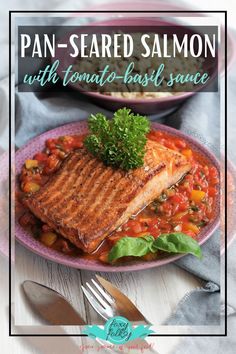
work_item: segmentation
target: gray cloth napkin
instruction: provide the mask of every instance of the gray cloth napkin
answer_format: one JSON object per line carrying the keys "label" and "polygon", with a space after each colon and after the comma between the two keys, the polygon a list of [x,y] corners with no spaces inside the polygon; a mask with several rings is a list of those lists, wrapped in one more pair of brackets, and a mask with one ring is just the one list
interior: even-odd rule
{"label": "gray cloth napkin", "polygon": [[[228,255],[227,260],[227,277],[228,281],[227,302],[227,337],[205,337],[201,338],[193,337],[184,339],[174,352],[176,354],[197,354],[201,353],[210,354],[228,354],[235,353],[236,345],[236,339],[235,335],[236,331],[236,264],[235,260],[236,258],[236,244],[235,239],[228,248],[227,253]],[[228,113],[228,124],[227,122],[228,130],[228,137],[227,141],[228,151],[228,156],[233,163],[236,164],[236,151],[235,146],[236,124],[235,118],[236,110],[235,100],[236,80],[236,66],[235,63],[228,73],[228,97],[227,101]],[[180,303],[174,317],[178,319],[182,312],[187,315],[190,310],[187,301],[186,303],[186,307]],[[224,324],[224,305],[223,303],[221,317],[221,324]],[[215,237],[214,235],[206,244],[203,248],[204,250]],[[228,233],[227,237],[230,239],[235,235]],[[233,210],[232,218],[235,220],[235,210]],[[215,297],[216,293],[212,293],[210,298]],[[222,269],[224,268],[224,264],[222,264]],[[203,273],[203,278],[206,280]],[[231,233],[235,231],[230,231]],[[236,36],[235,31],[234,34]]]}
{"label": "gray cloth napkin", "polygon": [[[177,265],[202,279],[206,282],[202,287],[187,294],[178,305],[176,311],[165,323],[169,325],[220,325],[220,232],[216,231],[212,237],[203,245],[203,259],[200,260],[190,256],[185,257],[176,262]],[[176,113],[165,119],[164,123],[172,126],[192,136],[198,140],[218,157],[220,156],[220,96],[218,92],[213,93],[200,93],[184,104]]]}

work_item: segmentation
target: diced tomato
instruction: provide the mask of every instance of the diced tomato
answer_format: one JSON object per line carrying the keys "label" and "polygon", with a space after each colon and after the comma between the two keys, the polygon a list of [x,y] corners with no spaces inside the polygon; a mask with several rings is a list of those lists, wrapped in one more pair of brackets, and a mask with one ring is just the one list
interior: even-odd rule
{"label": "diced tomato", "polygon": [[167,202],[165,202],[158,208],[162,211],[160,212],[164,212],[166,214],[170,215],[172,211],[173,207],[171,203]]}
{"label": "diced tomato", "polygon": [[40,184],[41,183],[42,177],[41,173],[36,173],[32,176],[32,180],[37,183]]}
{"label": "diced tomato", "polygon": [[177,194],[177,192],[175,195],[170,198],[170,201],[173,203],[177,204],[182,202],[183,200],[183,196],[181,194]]}
{"label": "diced tomato", "polygon": [[19,220],[20,225],[23,227],[35,225],[37,221],[33,214],[32,214],[28,212],[27,212],[21,216]]}
{"label": "diced tomato", "polygon": [[178,205],[178,210],[179,212],[183,211],[187,211],[185,210],[188,209],[188,204],[189,206],[188,202],[183,202]]}
{"label": "diced tomato", "polygon": [[151,217],[140,217],[139,216],[138,221],[143,224],[148,224],[148,225],[153,222],[153,218]]}
{"label": "diced tomato", "polygon": [[218,193],[217,189],[213,187],[209,187],[208,190],[208,196],[213,197],[215,197]]}
{"label": "diced tomato", "polygon": [[175,142],[176,147],[180,148],[178,149],[182,149],[186,148],[186,142],[180,139],[176,139]]}
{"label": "diced tomato", "polygon": [[62,252],[69,255],[73,253],[73,248],[71,244],[69,244],[67,240],[63,240],[62,243]]}
{"label": "diced tomato", "polygon": [[158,141],[158,137],[156,135],[152,130],[147,136],[149,139],[153,140]]}
{"label": "diced tomato", "polygon": [[160,229],[157,227],[150,227],[146,233],[147,235],[147,233],[151,234],[154,238],[157,238],[161,233]]}
{"label": "diced tomato", "polygon": [[163,132],[161,131],[153,131],[155,136],[158,137],[162,137],[163,136]]}
{"label": "diced tomato", "polygon": [[219,184],[219,178],[217,177],[213,177],[213,179],[212,177],[210,181],[211,183],[211,184],[215,185]]}
{"label": "diced tomato", "polygon": [[56,139],[48,139],[46,142],[46,146],[50,149],[52,149],[56,147]]}
{"label": "diced tomato", "polygon": [[53,148],[52,150],[51,148],[51,154],[52,154],[60,158],[62,155],[62,151],[61,150],[57,148]]}
{"label": "diced tomato", "polygon": [[185,230],[184,233],[193,238],[196,238],[196,235],[193,231],[189,230]]}
{"label": "diced tomato", "polygon": [[63,144],[65,144],[72,145],[74,141],[74,137],[72,136],[64,136],[63,139]]}
{"label": "diced tomato", "polygon": [[83,146],[83,142],[78,140],[75,140],[73,144],[73,147],[76,148],[82,148]]}
{"label": "diced tomato", "polygon": [[52,231],[53,229],[48,225],[47,224],[43,224],[42,226],[42,230],[45,232]]}
{"label": "diced tomato", "polygon": [[168,221],[163,219],[163,220],[160,221],[159,226],[161,233],[166,233],[170,231],[171,230],[171,226],[169,222]]}
{"label": "diced tomato", "polygon": [[34,159],[40,161],[38,162],[43,162],[47,161],[48,155],[44,153],[38,152],[40,153],[35,154]]}
{"label": "diced tomato", "polygon": [[216,168],[213,166],[212,165],[209,169],[209,174],[210,178],[217,177],[218,177],[218,173]]}
{"label": "diced tomato", "polygon": [[103,263],[109,263],[108,260],[108,252],[106,251],[102,253],[99,255],[99,260]]}
{"label": "diced tomato", "polygon": [[203,167],[205,175],[206,176],[210,175],[209,174],[209,167],[206,165],[203,166]]}
{"label": "diced tomato", "polygon": [[131,231],[135,233],[139,233],[143,231],[143,229],[141,225],[138,221],[133,221],[130,225],[129,223],[130,231]]}
{"label": "diced tomato", "polygon": [[165,141],[164,145],[168,148],[174,150],[176,150],[176,147],[174,141],[169,140],[165,140]]}
{"label": "diced tomato", "polygon": [[51,173],[55,171],[60,161],[57,156],[56,156],[52,154],[48,157],[47,162],[47,163],[44,169],[44,171],[46,174]]}

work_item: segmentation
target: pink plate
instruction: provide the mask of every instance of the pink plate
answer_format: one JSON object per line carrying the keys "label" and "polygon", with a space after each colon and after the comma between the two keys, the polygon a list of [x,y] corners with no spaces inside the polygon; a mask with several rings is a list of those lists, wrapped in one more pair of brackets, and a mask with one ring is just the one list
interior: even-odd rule
{"label": "pink plate", "polygon": [[[18,220],[16,222],[15,229],[16,239],[23,245],[35,253],[45,258],[74,268],[98,271],[113,272],[142,270],[159,266],[172,262],[184,256],[183,255],[171,256],[166,256],[165,258],[149,262],[139,261],[128,262],[122,265],[116,266],[108,265],[104,265],[98,261],[82,259],[78,257],[69,256],[49,248],[44,245],[32,237],[32,235],[19,225]],[[16,174],[19,174],[23,165],[25,160],[31,157],[37,152],[43,149],[46,139],[63,135],[78,134],[83,134],[87,132],[87,125],[86,121],[80,121],[82,122],[73,123],[62,126],[44,133],[33,139],[27,144],[16,152]],[[153,129],[165,131],[179,137],[186,139],[193,148],[208,158],[213,165],[219,170],[219,164],[214,155],[198,142],[192,138],[175,129],[156,123],[152,124]],[[219,225],[219,207],[218,205],[216,218],[208,225],[204,229],[200,234],[199,243],[202,244],[210,237]]]}
{"label": "pink plate", "polygon": [[8,219],[8,194],[9,172],[9,155],[6,151],[0,155],[0,221],[1,225],[0,242],[0,254],[2,254],[7,257],[8,257],[9,245],[9,241],[8,234],[9,236]]}

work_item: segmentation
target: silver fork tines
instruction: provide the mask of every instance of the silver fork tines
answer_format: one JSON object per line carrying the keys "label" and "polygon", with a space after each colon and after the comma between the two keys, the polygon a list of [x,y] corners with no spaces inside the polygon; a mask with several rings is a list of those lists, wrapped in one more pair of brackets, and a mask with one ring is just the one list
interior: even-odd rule
{"label": "silver fork tines", "polygon": [[91,279],[91,280],[98,290],[103,296],[107,301],[107,302],[111,304],[111,305],[115,303],[115,302],[110,295],[108,295],[98,283],[93,279]]}
{"label": "silver fork tines", "polygon": [[85,286],[82,286],[83,293],[93,308],[98,313],[106,320],[115,316],[122,316],[135,323],[139,323],[150,324],[150,323],[143,315],[127,296],[124,294],[110,282],[100,276],[96,275],[96,282],[93,278],[91,281],[87,282]]}
{"label": "silver fork tines", "polygon": [[85,296],[89,302],[96,312],[97,312],[106,320],[107,320],[115,315],[112,305],[114,302],[110,296],[106,294],[104,290],[92,279],[92,281],[96,288],[96,290],[87,282],[86,281],[86,285],[89,290],[89,292],[83,285],[82,288],[83,292]]}

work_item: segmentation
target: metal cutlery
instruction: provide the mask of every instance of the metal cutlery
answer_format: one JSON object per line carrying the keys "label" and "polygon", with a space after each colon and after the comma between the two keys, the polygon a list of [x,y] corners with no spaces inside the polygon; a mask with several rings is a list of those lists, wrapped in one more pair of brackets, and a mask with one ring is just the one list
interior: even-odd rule
{"label": "metal cutlery", "polygon": [[64,297],[60,294],[54,290],[43,285],[33,281],[28,280],[23,282],[23,286],[24,292],[31,306],[42,318],[48,322],[53,325],[80,325],[82,326],[86,324],[84,320],[81,317]]}
{"label": "metal cutlery", "polygon": [[[63,326],[68,325],[76,325],[85,326],[86,323],[70,304],[61,294],[50,288],[38,283],[33,281],[28,280],[23,282],[22,287],[23,285],[24,292],[32,308],[47,322],[53,325],[59,325]],[[105,348],[103,352],[118,353],[115,349]],[[105,342],[95,337],[96,342],[101,346],[104,346]]]}
{"label": "metal cutlery", "polygon": [[91,280],[91,284],[87,282],[86,287],[82,286],[83,293],[91,305],[98,314],[106,320],[115,316],[122,316],[128,319],[129,321],[147,324],[151,324],[142,314],[127,296],[125,295],[112,284],[108,281],[101,277],[96,274],[97,282],[93,279]]}
{"label": "metal cutlery", "polygon": [[[86,326],[85,322],[68,301],[58,292],[48,287],[33,281],[27,280],[22,284],[26,298],[33,309],[37,313],[47,322],[53,325],[75,325]],[[117,314],[127,316],[127,306],[130,306],[131,312],[129,317],[135,319],[139,322],[149,323],[130,300],[110,283],[97,275],[98,280],[103,287],[99,286],[94,280],[93,283],[97,290],[102,294],[101,298],[104,302],[102,303],[105,305],[104,297],[109,304],[109,305],[114,308],[116,312],[112,312],[113,310],[109,312],[104,312],[102,317],[107,320]],[[132,341],[132,345],[142,345],[147,342],[142,339],[137,339]],[[122,305],[122,303],[126,303],[126,310],[122,314],[118,312]],[[105,348],[105,352],[119,353],[114,347],[113,349]],[[104,342],[96,337],[97,343],[103,346]],[[150,347],[146,353],[158,353],[151,348]],[[98,308],[95,304],[95,311]],[[98,306],[102,306],[100,302]],[[107,291],[105,292],[102,287]],[[111,295],[108,294],[109,291]]]}
{"label": "metal cutlery", "polygon": [[[87,281],[86,286],[81,286],[85,296],[90,304],[94,309],[103,319],[107,320],[116,316],[122,316],[126,318],[130,321],[136,323],[143,324],[151,324],[142,314],[126,295],[125,295],[112,284],[108,281],[101,277],[96,275],[97,280],[99,281],[100,285],[93,278],[90,285]],[[144,344],[148,344],[147,340],[140,338],[138,338],[132,341],[132,346],[137,345],[141,347]],[[147,348],[146,353],[155,354],[160,354],[151,347]]]}

